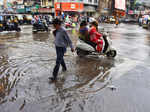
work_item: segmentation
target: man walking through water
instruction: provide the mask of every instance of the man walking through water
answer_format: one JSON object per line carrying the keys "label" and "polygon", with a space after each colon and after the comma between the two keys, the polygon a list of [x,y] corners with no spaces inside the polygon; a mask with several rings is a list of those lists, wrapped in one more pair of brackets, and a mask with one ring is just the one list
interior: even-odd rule
{"label": "man walking through water", "polygon": [[50,77],[51,82],[52,81],[56,81],[57,79],[58,72],[61,64],[62,67],[62,71],[66,71],[67,69],[66,65],[64,61],[64,54],[66,51],[66,49],[69,45],[70,47],[72,52],[74,52],[74,48],[72,44],[72,42],[69,37],[68,33],[66,31],[61,25],[61,20],[60,20],[57,18],[53,20],[53,25],[55,29],[53,32],[55,39],[54,44],[55,42],[56,53],[57,57],[56,60],[56,64],[53,70],[53,77]]}

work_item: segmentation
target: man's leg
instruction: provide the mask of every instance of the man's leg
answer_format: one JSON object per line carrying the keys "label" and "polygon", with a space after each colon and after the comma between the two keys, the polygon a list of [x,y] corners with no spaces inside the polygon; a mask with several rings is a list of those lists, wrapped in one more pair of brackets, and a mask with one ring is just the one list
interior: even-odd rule
{"label": "man's leg", "polygon": [[61,51],[63,51],[61,47],[56,47],[56,53],[57,55],[56,64],[53,71],[53,77],[55,81],[57,78],[58,73],[60,65],[63,59],[63,52]]}
{"label": "man's leg", "polygon": [[[67,69],[65,62],[63,57],[62,58],[61,64],[62,66],[62,71],[66,71]],[[67,49],[65,48],[63,48],[63,55],[64,57],[64,53],[66,53]]]}

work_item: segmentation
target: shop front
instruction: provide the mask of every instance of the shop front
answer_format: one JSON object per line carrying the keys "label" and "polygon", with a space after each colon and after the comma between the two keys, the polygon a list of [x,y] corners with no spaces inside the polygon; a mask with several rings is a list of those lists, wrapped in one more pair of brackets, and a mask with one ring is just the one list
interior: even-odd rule
{"label": "shop front", "polygon": [[93,16],[97,11],[97,7],[95,6],[84,6],[84,11],[85,15],[89,16]]}
{"label": "shop front", "polygon": [[19,13],[25,13],[26,12],[25,7],[24,5],[17,5],[17,7],[16,12]]}
{"label": "shop front", "polygon": [[78,13],[83,12],[84,8],[84,7],[83,3],[72,3],[60,2],[56,2],[55,5],[55,15],[58,16],[62,14],[63,11],[63,13],[67,12],[70,13],[68,12],[72,13],[71,12],[73,13],[78,12],[80,12]]}

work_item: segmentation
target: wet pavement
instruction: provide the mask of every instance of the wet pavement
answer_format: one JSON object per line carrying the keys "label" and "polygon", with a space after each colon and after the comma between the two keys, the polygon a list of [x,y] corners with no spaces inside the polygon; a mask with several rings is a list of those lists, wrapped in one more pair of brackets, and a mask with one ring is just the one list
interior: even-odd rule
{"label": "wet pavement", "polygon": [[[136,25],[121,24],[117,28],[109,24],[103,24],[99,27],[104,27],[110,34],[114,46],[118,53],[116,58],[112,59],[102,56],[101,57],[91,56],[83,58],[80,58],[68,49],[68,55],[64,57],[68,68],[68,72],[62,72],[60,69],[59,76],[57,83],[49,83],[48,77],[52,75],[52,71],[55,64],[55,60],[56,56],[53,41],[53,37],[51,33],[41,32],[43,33],[32,34],[32,26],[21,26],[22,30],[20,33],[12,32],[4,32],[0,34],[0,112],[149,112],[150,108],[149,106],[150,102],[150,80],[149,76],[150,68],[150,32]],[[69,31],[75,46],[77,38],[71,31]]]}

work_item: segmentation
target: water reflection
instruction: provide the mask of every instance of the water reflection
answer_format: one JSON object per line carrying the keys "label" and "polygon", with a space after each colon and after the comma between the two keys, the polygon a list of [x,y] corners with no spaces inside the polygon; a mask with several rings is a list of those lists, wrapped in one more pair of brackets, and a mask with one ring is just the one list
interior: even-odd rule
{"label": "water reflection", "polygon": [[[77,69],[77,73],[78,77],[82,83],[83,82],[86,80],[90,80],[94,78],[96,76],[101,73],[105,73],[107,71],[112,67],[114,66],[114,59],[110,59],[105,57],[97,58],[99,57],[95,58],[93,58],[89,57],[91,58],[85,57],[87,58],[77,58],[76,63]],[[90,76],[89,74],[90,72]]]}
{"label": "water reflection", "polygon": [[148,34],[145,39],[147,45],[150,46],[150,36]]}
{"label": "water reflection", "polygon": [[38,41],[45,42],[50,36],[49,35],[51,34],[47,33],[35,33],[37,34],[32,34],[33,38],[34,41]]}
{"label": "water reflection", "polygon": [[76,110],[77,112],[79,111],[83,111],[84,109],[85,104],[86,100],[90,98],[89,93],[93,93],[99,91],[106,86],[103,84],[107,79],[109,77],[109,73],[108,71],[114,66],[114,62],[115,60],[103,57],[97,58],[99,57],[88,57],[82,58],[76,57],[74,65],[69,65],[73,67],[71,67],[71,72],[67,71],[70,73],[58,74],[61,75],[65,75],[63,80],[62,78],[57,81],[58,82],[53,83],[55,94],[49,97],[49,110],[54,111],[58,110],[61,111],[66,112]]}
{"label": "water reflection", "polygon": [[[18,82],[19,80],[19,76],[16,76],[16,71],[14,70],[13,72],[13,68],[12,68],[8,65],[10,64],[9,61],[8,57],[2,57],[0,61],[0,75],[1,73],[0,78],[0,103],[3,103],[9,99],[9,101],[13,101],[12,102],[16,99],[18,95],[17,94],[17,88],[16,91],[13,92],[13,95],[9,96],[11,93],[13,89]],[[10,97],[6,99],[5,97],[8,96]]]}
{"label": "water reflection", "polygon": [[[102,87],[104,82],[105,84],[105,81],[108,81],[110,76],[108,71],[114,66],[114,59],[109,59],[104,57],[100,58],[96,57],[97,58],[92,57],[88,57],[82,58],[77,57],[76,59],[76,63],[75,64],[72,68],[72,72],[67,75],[65,73],[65,79],[55,83],[59,85],[56,85],[56,89],[57,87],[59,91],[61,87],[61,92],[74,91],[79,90],[87,86],[89,86],[89,82],[90,83],[90,87],[95,85],[93,84],[98,81],[101,85]],[[59,86],[60,84],[60,88]]]}
{"label": "water reflection", "polygon": [[0,40],[14,39],[18,39],[21,35],[20,32],[10,32],[8,33],[0,33]]}

